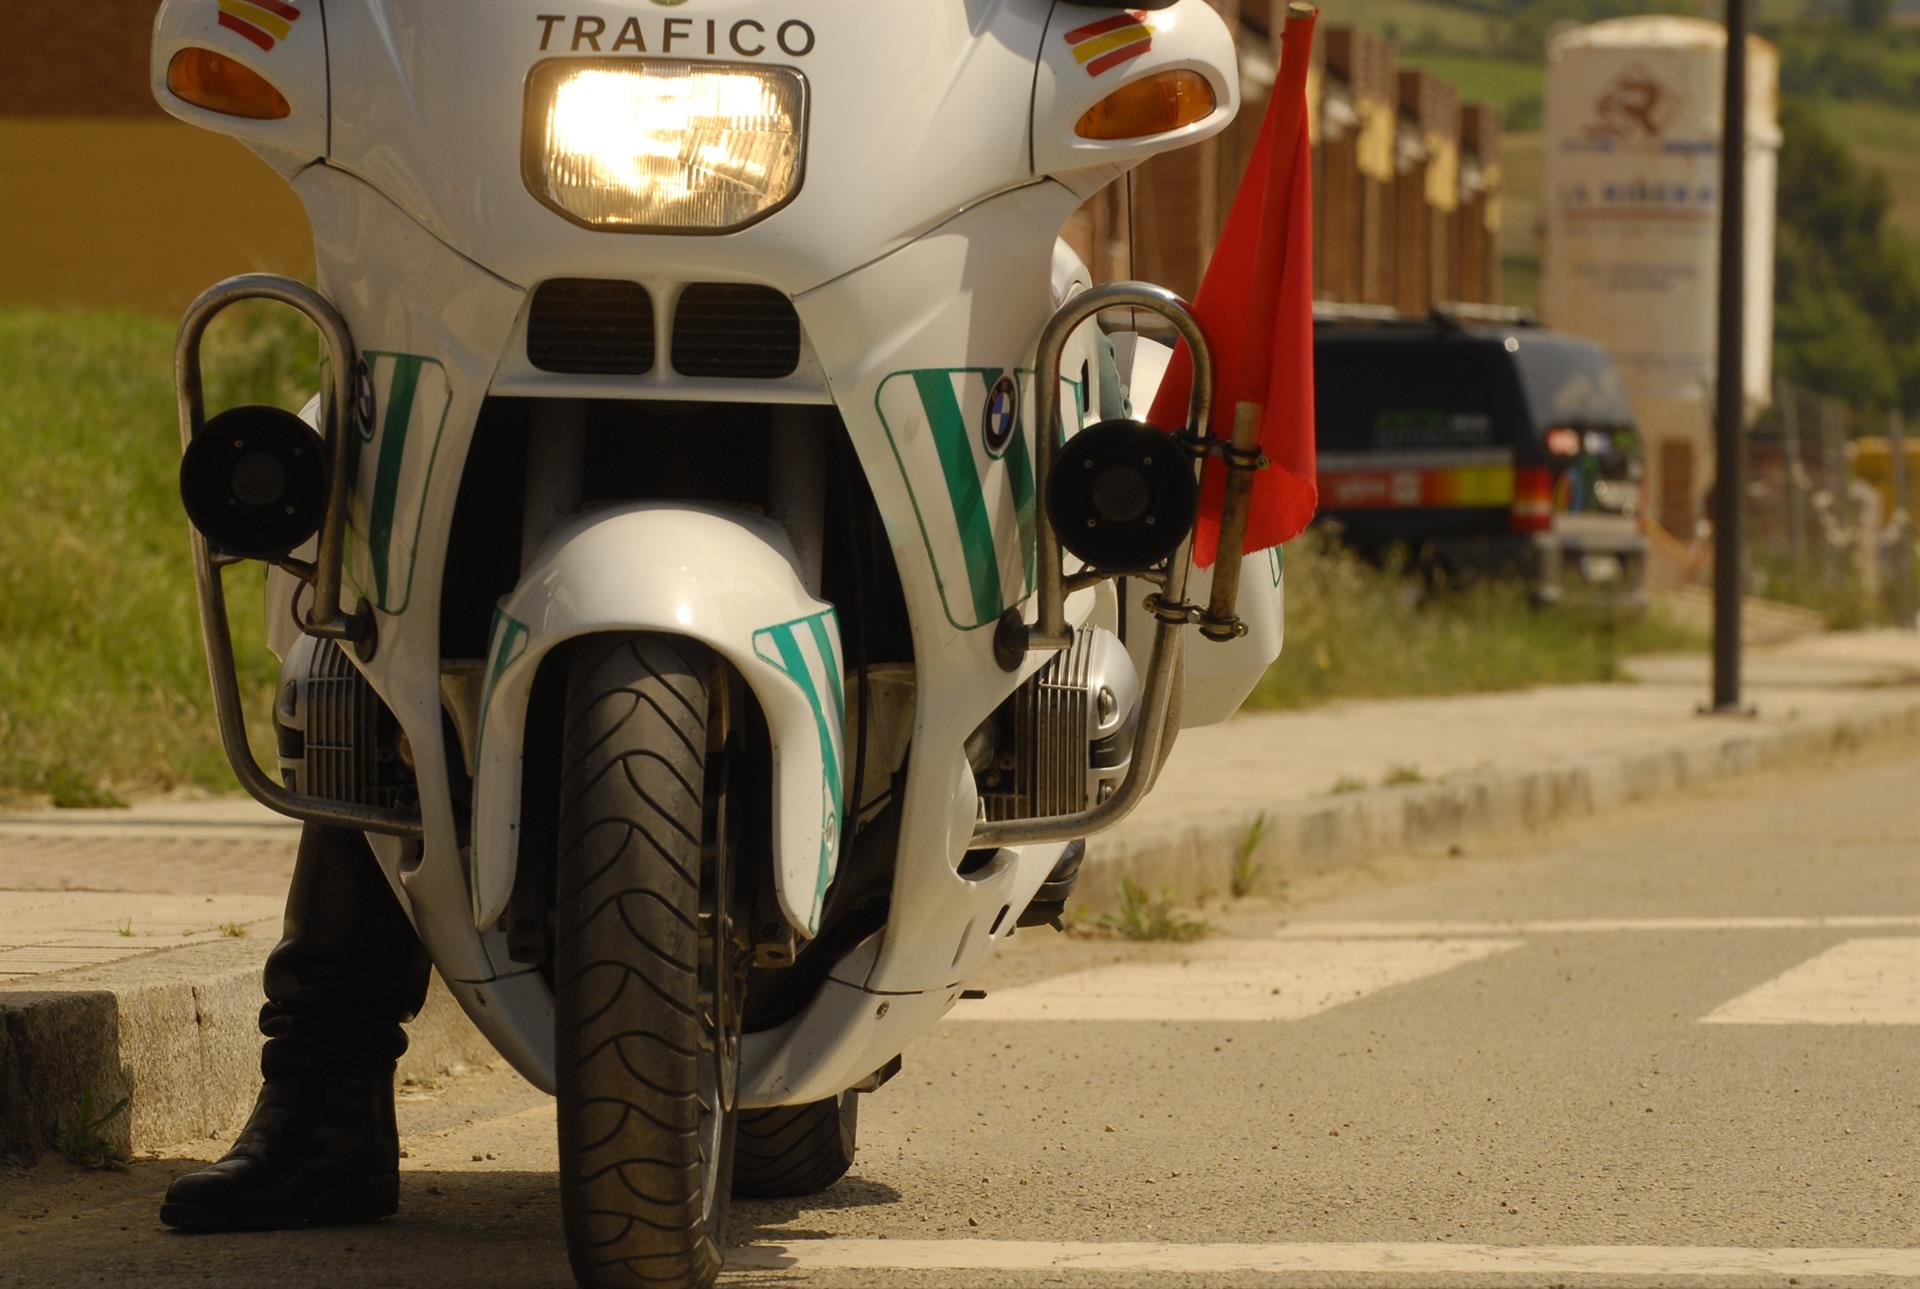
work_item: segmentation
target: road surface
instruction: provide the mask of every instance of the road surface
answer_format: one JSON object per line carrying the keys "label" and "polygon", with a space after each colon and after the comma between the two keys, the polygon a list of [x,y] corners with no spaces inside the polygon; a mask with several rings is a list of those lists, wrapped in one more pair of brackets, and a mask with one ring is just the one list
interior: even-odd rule
{"label": "road surface", "polygon": [[[862,1103],[860,1156],[850,1177],[819,1198],[735,1206],[730,1286],[1123,1285],[1920,1285],[1920,761],[1909,750],[1817,774],[1761,776],[1679,802],[1482,853],[1404,858],[1305,889],[1208,908],[1215,934],[1195,944],[1137,944],[1024,931],[973,1001],[907,1054],[904,1073]],[[168,1234],[154,1218],[167,1179],[224,1144],[206,1141],[107,1175],[54,1164],[0,1178],[0,1285],[565,1286],[549,1103],[497,1070],[403,1091],[403,1215],[378,1227],[198,1238]]]}

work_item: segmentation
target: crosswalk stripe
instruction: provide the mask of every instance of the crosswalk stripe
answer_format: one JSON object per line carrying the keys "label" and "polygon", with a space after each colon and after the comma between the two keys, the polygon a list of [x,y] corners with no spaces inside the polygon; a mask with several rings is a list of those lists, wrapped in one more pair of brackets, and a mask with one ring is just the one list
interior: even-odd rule
{"label": "crosswalk stripe", "polygon": [[1193,946],[1177,961],[1128,962],[1062,975],[1035,984],[993,991],[986,999],[963,1004],[949,1018],[964,1021],[1153,1021],[1260,1022],[1301,1019],[1406,982],[1434,975],[1518,946],[1515,939],[1359,940],[1303,943],[1276,941],[1220,941]]}
{"label": "crosswalk stripe", "polygon": [[782,1245],[758,1244],[729,1251],[728,1272],[856,1270],[1035,1271],[1113,1274],[1133,1272],[1275,1274],[1467,1275],[1536,1278],[1546,1275],[1597,1275],[1677,1278],[1683,1276],[1727,1278],[1751,1285],[1758,1276],[1783,1285],[1788,1278],[1920,1277],[1920,1250],[1887,1248],[1652,1246],[1510,1246],[1439,1243],[1345,1243],[1202,1244],[828,1238]]}
{"label": "crosswalk stripe", "polygon": [[1505,921],[1302,921],[1289,924],[1276,934],[1280,939],[1478,937],[1637,932],[1707,932],[1732,931],[1920,929],[1920,915],[1845,915],[1837,916],[1784,916],[1544,919]]}
{"label": "crosswalk stripe", "polygon": [[1920,1025],[1920,937],[1856,938],[1837,945],[1728,1002],[1702,1019],[1706,1023],[1737,1024],[1837,1024]]}

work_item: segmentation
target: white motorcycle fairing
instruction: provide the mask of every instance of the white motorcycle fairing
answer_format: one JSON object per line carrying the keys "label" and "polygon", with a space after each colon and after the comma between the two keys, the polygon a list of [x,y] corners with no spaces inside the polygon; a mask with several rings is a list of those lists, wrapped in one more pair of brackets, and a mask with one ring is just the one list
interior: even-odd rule
{"label": "white motorcycle fairing", "polygon": [[[1116,15],[1061,0],[704,0],[698,5],[607,0],[558,20],[522,0],[307,0],[277,49],[261,50],[220,25],[216,0],[166,0],[155,25],[155,97],[178,118],[240,138],[288,174],[314,225],[317,281],[367,361],[372,409],[352,486],[346,583],[377,623],[378,650],[351,660],[405,730],[419,786],[420,840],[370,839],[453,994],[504,1055],[538,1086],[553,1087],[552,1003],[542,975],[511,955],[498,919],[513,890],[527,696],[542,656],[563,640],[594,631],[668,631],[704,641],[747,678],[776,744],[779,901],[796,931],[815,931],[844,813],[840,642],[831,606],[807,590],[780,527],[756,516],[686,503],[628,502],[578,518],[551,535],[506,590],[488,647],[471,853],[462,853],[441,698],[443,667],[454,663],[441,624],[456,503],[484,406],[494,399],[782,403],[835,410],[866,481],[899,579],[912,639],[911,739],[886,927],[843,956],[799,1016],[743,1039],[739,1098],[747,1107],[815,1101],[865,1080],[932,1024],[1008,935],[1061,855],[1061,842],[970,852],[980,816],[966,738],[1054,656],[1037,650],[1006,671],[995,657],[996,622],[1011,609],[1033,619],[1034,479],[1034,340],[1054,308],[1090,279],[1055,238],[1074,206],[1144,158],[1218,133],[1240,105],[1230,34],[1205,0],[1146,11],[1138,51],[1110,67],[1079,34]],[[522,174],[523,86],[542,60],[620,55],[789,65],[808,81],[805,177],[790,203],[766,220],[718,237],[593,231],[561,219],[531,195]],[[647,288],[669,353],[677,299],[690,283],[762,284],[790,298],[800,323],[801,357],[791,375],[768,381],[687,376],[663,360],[641,375],[559,373],[535,366],[527,349],[530,303],[543,282],[572,277],[621,279]],[[1186,723],[1222,717],[1280,649],[1278,565],[1246,561],[1240,609],[1251,636],[1190,651]],[[1074,131],[1079,116],[1125,83],[1170,68],[1203,73],[1218,104],[1205,118],[1151,138],[1091,142]],[[166,92],[166,60],[187,44],[215,49],[284,86],[296,110],[288,123],[244,123],[192,107]],[[1061,433],[1125,413],[1101,402],[1096,325],[1087,322],[1061,364]],[[1068,599],[1069,621],[1118,631],[1123,612],[1111,582]],[[1014,438],[995,451],[981,427],[1013,389]],[[1125,610],[1130,645],[1150,639],[1137,585]],[[286,623],[294,585],[277,572],[269,619]],[[981,494],[964,506],[952,486],[970,463]]]}
{"label": "white motorcycle fairing", "polygon": [[782,910],[795,927],[813,935],[838,851],[843,810],[845,699],[838,618],[832,606],[810,596],[802,582],[785,531],[763,517],[677,503],[639,503],[585,514],[552,535],[496,614],[486,664],[476,756],[472,872],[475,924],[488,927],[502,915],[512,891],[520,832],[520,795],[528,702],[541,662],[552,649],[576,637],[601,632],[658,632],[698,641],[720,655],[744,677],[766,718],[774,765],[773,872]]}

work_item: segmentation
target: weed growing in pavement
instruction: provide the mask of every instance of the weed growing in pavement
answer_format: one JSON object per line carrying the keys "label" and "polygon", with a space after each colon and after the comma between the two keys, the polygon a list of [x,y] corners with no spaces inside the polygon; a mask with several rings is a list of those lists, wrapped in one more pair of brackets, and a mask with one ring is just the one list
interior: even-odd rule
{"label": "weed growing in pavement", "polygon": [[1255,856],[1269,830],[1266,813],[1262,810],[1252,819],[1236,844],[1230,876],[1230,890],[1234,898],[1243,898],[1253,891],[1265,869],[1265,865],[1256,861]]}
{"label": "weed growing in pavement", "polygon": [[1389,768],[1382,780],[1382,786],[1392,787],[1419,784],[1428,781],[1418,767],[1410,764],[1401,764]]}
{"label": "weed growing in pavement", "polygon": [[1118,914],[1102,914],[1097,920],[1097,926],[1109,933],[1128,940],[1186,942],[1197,940],[1210,933],[1213,928],[1203,920],[1190,917],[1174,907],[1170,895],[1163,891],[1157,898],[1150,898],[1142,886],[1130,879],[1122,879],[1121,908]]}
{"label": "weed growing in pavement", "polygon": [[222,937],[233,938],[245,938],[248,934],[248,927],[236,921],[227,921],[218,928]]}
{"label": "weed growing in pavement", "polygon": [[1329,795],[1341,795],[1364,791],[1368,786],[1365,781],[1353,776],[1343,775],[1338,777],[1328,791]]}
{"label": "weed growing in pavement", "polygon": [[80,1167],[95,1170],[123,1171],[130,1157],[105,1135],[105,1129],[128,1110],[131,1097],[124,1096],[104,1113],[96,1115],[94,1093],[89,1089],[83,1093],[77,1115],[72,1120],[63,1120],[57,1125],[56,1150],[68,1161]]}

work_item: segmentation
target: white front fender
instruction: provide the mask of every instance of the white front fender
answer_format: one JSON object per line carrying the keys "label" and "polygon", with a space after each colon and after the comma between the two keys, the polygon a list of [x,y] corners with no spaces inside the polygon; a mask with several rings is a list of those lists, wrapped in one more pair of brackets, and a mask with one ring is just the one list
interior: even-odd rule
{"label": "white front fender", "polygon": [[471,881],[476,925],[490,927],[505,910],[514,885],[528,704],[535,676],[546,653],[568,639],[594,633],[638,631],[680,635],[707,645],[740,672],[764,711],[772,743],[774,876],[782,911],[798,931],[813,935],[837,856],[843,808],[844,674],[837,614],[803,587],[785,531],[755,514],[675,503],[638,503],[586,514],[557,530],[496,613],[489,646],[477,746]]}

